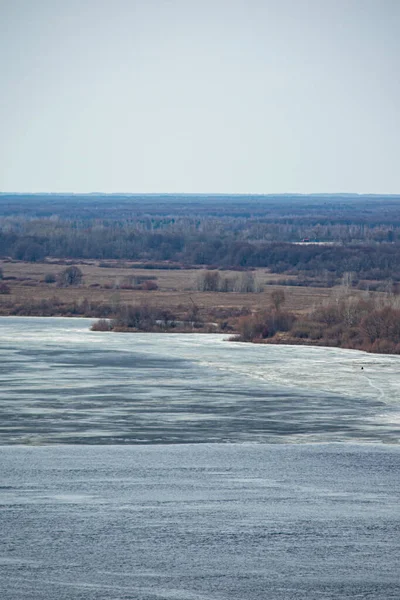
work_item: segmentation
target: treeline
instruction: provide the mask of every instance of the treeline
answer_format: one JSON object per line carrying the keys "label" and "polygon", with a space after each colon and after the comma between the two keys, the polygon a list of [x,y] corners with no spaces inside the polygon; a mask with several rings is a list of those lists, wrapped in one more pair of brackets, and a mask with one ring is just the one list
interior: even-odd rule
{"label": "treeline", "polygon": [[297,344],[306,344],[357,349],[369,352],[390,354],[400,354],[400,307],[398,298],[373,299],[369,296],[362,298],[349,295],[343,297],[339,297],[303,316],[299,316],[275,306],[266,311],[243,317],[239,320],[238,326],[239,334],[235,339],[239,341],[249,341],[254,342],[267,341],[276,343]]}
{"label": "treeline", "polygon": [[[187,307],[182,316],[168,308],[161,308],[145,304],[128,305],[124,304],[117,307],[113,316],[108,319],[104,318],[100,319],[93,324],[91,328],[94,331],[126,331],[149,332],[162,332],[203,330],[208,325],[200,318],[198,306],[194,305]],[[216,331],[219,329],[216,323],[210,330]]]}
{"label": "treeline", "polygon": [[[196,220],[213,219],[217,222],[224,219],[236,221],[239,229],[243,228],[249,222],[254,226],[266,224],[284,225],[279,233],[289,233],[291,225],[311,227],[310,233],[317,235],[318,227],[343,226],[342,234],[348,225],[352,227],[350,235],[368,235],[368,228],[382,227],[399,229],[400,225],[400,217],[399,208],[400,196],[318,195],[301,196],[297,195],[137,195],[104,195],[100,194],[82,195],[38,194],[0,194],[0,216],[29,218],[50,218],[54,219],[91,221],[95,220],[112,222],[133,220],[148,228],[158,228],[180,219],[192,219],[196,225]],[[328,230],[321,229],[328,234]]]}
{"label": "treeline", "polygon": [[205,212],[205,206],[198,214],[193,212],[193,207],[189,205],[187,214],[177,214],[172,211],[177,207],[169,206],[169,215],[144,213],[133,208],[130,214],[114,212],[104,217],[94,215],[89,217],[81,207],[62,216],[56,213],[49,216],[37,215],[30,216],[21,210],[12,215],[6,215],[0,201],[0,229],[5,232],[23,233],[27,236],[38,237],[51,235],[58,230],[58,236],[65,227],[73,232],[88,231],[93,235],[110,229],[111,237],[120,231],[129,234],[141,233],[183,235],[189,234],[222,237],[228,234],[239,240],[252,242],[263,241],[297,242],[306,239],[311,241],[341,243],[376,243],[400,241],[399,200],[395,210],[391,210],[387,216],[384,210],[368,214],[363,211],[344,217],[339,214],[331,213],[328,207],[325,213],[312,211],[306,213],[300,210],[281,215],[279,210],[262,212],[243,207],[243,211],[214,214],[213,207],[208,207],[209,212]]}
{"label": "treeline", "polygon": [[357,244],[347,246],[331,245],[245,242],[227,234],[224,238],[201,234],[180,234],[137,232],[112,228],[99,231],[95,229],[73,230],[67,226],[50,231],[43,231],[42,235],[28,235],[23,232],[0,232],[0,256],[27,261],[40,261],[49,256],[54,258],[139,260],[149,262],[172,261],[183,266],[205,265],[223,268],[246,268],[265,267],[273,272],[318,277],[321,285],[331,286],[346,272],[356,273],[356,279],[400,281],[400,243],[367,245]]}
{"label": "treeline", "polygon": [[[119,331],[164,332],[169,331],[182,332],[203,331],[210,332],[233,331],[234,329],[229,322],[229,316],[234,321],[238,314],[247,314],[245,309],[233,309],[214,311],[218,318],[218,322],[214,321],[210,323],[200,313],[199,307],[193,302],[187,306],[182,305],[174,309],[166,307],[154,306],[148,303],[132,304],[120,303],[119,301],[103,302],[93,301],[86,297],[76,301],[65,301],[57,297],[47,299],[35,300],[30,299],[19,302],[5,302],[0,305],[0,314],[11,316],[59,316],[97,318],[92,327],[92,331]],[[214,317],[212,309],[208,314]]]}
{"label": "treeline", "polygon": [[27,235],[39,235],[46,229],[52,230],[65,223],[73,230],[86,229],[121,228],[125,230],[172,233],[199,233],[221,235],[229,231],[243,240],[287,241],[294,242],[306,238],[322,241],[343,242],[389,242],[400,240],[400,196],[373,197],[367,196],[275,196],[149,195],[145,196],[97,195],[20,195],[0,194],[0,226],[2,230],[24,230]]}
{"label": "treeline", "polygon": [[101,196],[24,196],[0,194],[0,256],[25,261],[42,261],[45,257],[107,260],[112,259],[160,263],[168,261],[182,266],[201,265],[223,268],[247,268],[264,267],[274,272],[300,275],[304,278],[317,278],[320,285],[332,286],[346,272],[354,272],[359,280],[400,280],[400,198],[393,197],[381,198],[334,196],[309,197],[271,196],[227,197],[215,196],[151,196],[147,197]]}

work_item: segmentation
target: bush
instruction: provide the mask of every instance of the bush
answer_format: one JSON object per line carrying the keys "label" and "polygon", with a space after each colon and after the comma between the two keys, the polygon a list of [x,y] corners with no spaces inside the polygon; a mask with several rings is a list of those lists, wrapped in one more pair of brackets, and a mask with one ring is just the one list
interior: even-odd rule
{"label": "bush", "polygon": [[8,285],[2,282],[0,284],[0,294],[4,295],[6,294],[10,294],[10,289]]}
{"label": "bush", "polygon": [[155,281],[151,280],[146,280],[148,281],[144,281],[141,285],[142,289],[147,291],[156,290],[158,289],[158,285]]}
{"label": "bush", "polygon": [[47,273],[45,276],[44,281],[49,284],[53,283],[56,281],[56,277],[54,273]]}
{"label": "bush", "polygon": [[65,269],[59,273],[57,280],[58,280],[58,285],[62,287],[66,287],[80,284],[83,276],[82,272],[78,267],[74,266],[70,266]]}
{"label": "bush", "polygon": [[91,329],[93,331],[103,332],[107,331],[111,331],[112,327],[111,323],[109,320],[105,319],[102,318],[92,324]]}
{"label": "bush", "polygon": [[310,322],[306,321],[298,321],[293,327],[291,331],[291,335],[296,338],[303,339],[317,339],[321,337],[319,329],[317,335],[317,327]]}
{"label": "bush", "polygon": [[240,318],[238,322],[238,330],[239,332],[238,341],[253,341],[258,338],[259,339],[263,337],[263,332],[265,325],[260,315],[252,315],[246,316]]}
{"label": "bush", "polygon": [[204,270],[199,275],[197,279],[197,290],[204,292],[215,292],[219,290],[220,282],[220,275],[218,271],[212,271]]}
{"label": "bush", "polygon": [[280,289],[276,289],[278,290],[274,290],[271,294],[271,300],[273,307],[277,310],[281,309],[279,308],[284,304],[286,297],[285,299],[285,294],[284,290]]}
{"label": "bush", "polygon": [[221,277],[221,280],[220,287],[219,291],[224,292],[232,292],[235,290],[237,278],[233,277]]}
{"label": "bush", "polygon": [[296,319],[296,317],[290,312],[271,310],[271,311],[243,317],[239,319],[238,326],[240,341],[250,341],[258,339],[272,338],[277,332],[288,332],[292,327]]}
{"label": "bush", "polygon": [[245,271],[238,276],[235,283],[234,291],[241,293],[254,293],[257,289],[256,281],[253,273],[249,271]]}
{"label": "bush", "polygon": [[149,280],[153,281],[158,279],[157,276],[153,275],[136,275],[132,277],[132,283],[135,285],[139,285],[146,281],[150,281]]}
{"label": "bush", "polygon": [[397,344],[389,340],[384,339],[375,340],[370,349],[370,351],[374,353],[391,354],[395,354],[399,353],[397,348]]}
{"label": "bush", "polygon": [[151,331],[155,328],[157,328],[157,322],[164,322],[165,311],[143,304],[139,305],[125,305],[121,306],[116,317],[112,323],[112,328],[124,328],[135,329],[141,331]]}

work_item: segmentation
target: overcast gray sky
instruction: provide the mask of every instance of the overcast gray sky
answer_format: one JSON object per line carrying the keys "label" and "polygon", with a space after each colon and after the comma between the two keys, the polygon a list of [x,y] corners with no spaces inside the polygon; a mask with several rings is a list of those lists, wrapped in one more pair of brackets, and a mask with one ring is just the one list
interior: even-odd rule
{"label": "overcast gray sky", "polygon": [[305,193],[313,192],[400,193],[400,0],[0,0],[0,191],[149,192]]}

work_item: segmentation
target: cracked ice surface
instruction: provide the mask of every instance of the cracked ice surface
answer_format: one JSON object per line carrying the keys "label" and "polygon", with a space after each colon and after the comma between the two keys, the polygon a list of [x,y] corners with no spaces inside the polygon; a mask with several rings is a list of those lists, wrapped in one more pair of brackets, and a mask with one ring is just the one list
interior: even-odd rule
{"label": "cracked ice surface", "polygon": [[135,334],[91,332],[89,319],[2,317],[0,321],[0,443],[117,443],[260,442],[361,441],[398,443],[400,438],[400,357],[368,354],[357,351],[328,348],[241,344],[227,341],[227,336],[198,334]]}

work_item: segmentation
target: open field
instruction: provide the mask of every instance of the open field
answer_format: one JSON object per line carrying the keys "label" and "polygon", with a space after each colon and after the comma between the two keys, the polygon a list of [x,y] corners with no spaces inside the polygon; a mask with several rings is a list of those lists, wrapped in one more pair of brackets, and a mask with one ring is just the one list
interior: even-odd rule
{"label": "open field", "polygon": [[[9,314],[11,305],[35,303],[45,300],[54,300],[65,305],[86,300],[95,303],[115,304],[116,302],[132,304],[141,303],[183,311],[193,304],[198,306],[202,317],[222,312],[244,308],[253,311],[268,307],[271,303],[271,293],[277,289],[284,289],[286,298],[285,307],[289,310],[300,313],[320,304],[330,298],[335,289],[276,285],[280,281],[287,281],[288,277],[268,273],[264,268],[253,271],[257,285],[262,291],[254,293],[224,292],[205,292],[197,290],[197,281],[203,270],[197,269],[176,270],[131,268],[129,263],[107,262],[107,268],[99,266],[99,261],[76,262],[83,274],[83,281],[79,286],[59,287],[56,282],[46,283],[44,278],[51,273],[55,277],[68,266],[51,261],[36,263],[17,261],[1,261],[0,266],[3,271],[4,281],[10,289],[10,293],[0,295],[0,314]],[[136,278],[153,279],[159,288],[154,290],[123,289]],[[219,271],[223,277],[238,277],[240,273],[233,271]]]}

